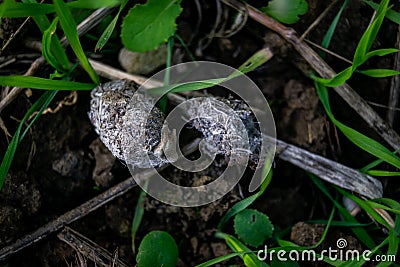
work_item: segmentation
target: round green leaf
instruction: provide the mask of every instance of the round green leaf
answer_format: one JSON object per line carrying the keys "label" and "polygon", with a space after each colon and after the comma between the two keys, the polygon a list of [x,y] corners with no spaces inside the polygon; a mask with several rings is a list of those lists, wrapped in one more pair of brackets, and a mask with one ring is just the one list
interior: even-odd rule
{"label": "round green leaf", "polygon": [[166,42],[169,37],[173,35],[176,29],[176,25],[175,21],[181,12],[180,0],[148,0],[147,4],[136,5],[129,11],[128,15],[124,18],[121,31],[122,44],[129,50],[139,52],[144,52],[155,49],[161,44]]}
{"label": "round green leaf", "polygon": [[234,225],[235,231],[239,238],[246,243],[254,247],[257,247],[261,245],[265,242],[266,238],[272,237],[273,230],[274,228],[268,217],[264,214],[256,210],[250,209],[245,209],[236,215],[234,219]]}
{"label": "round green leaf", "polygon": [[166,232],[162,231],[152,231],[144,237],[139,247],[139,251],[136,258],[137,264],[138,267],[150,267],[148,266],[157,267],[175,267],[177,262],[178,256],[178,248],[174,240],[171,235]]}

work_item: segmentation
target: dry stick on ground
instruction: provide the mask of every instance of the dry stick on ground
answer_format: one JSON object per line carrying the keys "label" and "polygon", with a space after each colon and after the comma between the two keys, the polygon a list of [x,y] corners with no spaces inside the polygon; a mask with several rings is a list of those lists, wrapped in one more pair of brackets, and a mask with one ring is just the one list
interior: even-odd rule
{"label": "dry stick on ground", "polygon": [[383,193],[382,185],[380,181],[370,176],[348,167],[295,146],[286,143],[280,140],[277,140],[277,156],[281,159],[299,167],[317,176],[323,180],[340,187],[357,193],[364,197],[373,199],[382,197]]}
{"label": "dry stick on ground", "polygon": [[[398,116],[396,116],[398,111],[397,108],[399,103],[400,91],[400,75],[396,75],[392,77],[391,83],[390,94],[388,103],[389,109],[387,114],[388,122],[392,127],[395,125],[396,120]],[[394,69],[398,71],[400,71],[400,53],[396,53],[394,60]],[[400,25],[398,28],[396,43],[396,48],[400,50]]]}
{"label": "dry stick on ground", "polygon": [[[99,208],[117,197],[122,195],[137,185],[134,178],[131,177],[95,197],[82,204],[76,208],[65,213],[56,219],[39,228],[30,234],[23,237],[12,244],[1,249],[0,252],[0,262],[15,253],[41,240],[54,232],[59,230],[63,227],[85,216],[91,212]],[[183,148],[183,153],[188,154],[197,150],[200,140],[196,138],[193,142]],[[154,172],[151,170],[145,170],[136,174],[137,179],[143,180],[144,178],[151,179],[150,174]],[[170,164],[166,164],[159,168],[160,170],[168,166]]]}
{"label": "dry stick on ground", "polygon": [[[145,83],[148,78],[139,75],[131,74],[122,71],[118,69],[89,58],[88,60],[94,69],[98,74],[100,76],[107,78],[111,80],[120,79],[124,79],[131,80],[141,85]],[[158,87],[163,85],[163,83],[161,82],[156,82],[152,78],[147,84],[150,88],[153,87]]]}
{"label": "dry stick on ground", "polygon": [[[105,249],[86,237],[68,227],[65,227],[62,232],[57,235],[58,238],[66,243],[74,249],[80,254],[85,257],[93,261],[96,265],[104,267],[109,267],[113,265],[114,259],[113,255]],[[117,259],[115,263],[117,264],[116,266],[124,267],[128,267],[129,265],[121,260]]]}
{"label": "dry stick on ground", "polygon": [[332,55],[332,56],[337,58],[345,62],[350,64],[350,65],[354,63],[350,60],[336,53],[332,52],[332,51],[321,46],[309,40],[305,39],[304,41],[311,45],[328,54]]}
{"label": "dry stick on ground", "polygon": [[[243,5],[247,10],[249,17],[281,35],[285,40],[289,42],[320,76],[324,78],[331,78],[336,74],[328,64],[312,49],[304,42],[300,41],[297,34],[294,29],[285,26],[253,7],[247,4],[238,2],[237,0],[220,0],[234,8],[239,5]],[[349,85],[345,84],[334,89],[367,123],[373,129],[391,146],[395,149],[400,149],[400,137],[375,111],[368,105],[366,101],[359,96]]]}
{"label": "dry stick on ground", "polygon": [[14,39],[21,31],[26,24],[27,24],[31,17],[29,17],[24,20],[24,21],[15,32],[16,33],[11,34],[11,35],[8,39],[6,43],[4,45],[0,50],[0,54],[2,54],[2,53]]}
{"label": "dry stick on ground", "polygon": [[[95,11],[86,19],[79,24],[77,28],[79,36],[83,35],[89,30],[94,27],[104,19],[104,17],[108,15],[111,9],[107,8],[103,8]],[[7,96],[0,101],[0,114],[4,108],[14,101],[23,90],[22,88],[14,87]],[[45,63],[45,59],[43,57],[39,57],[33,62],[28,70],[23,76],[30,76],[34,75],[41,65]],[[60,41],[64,47],[69,44],[65,37]]]}
{"label": "dry stick on ground", "polygon": [[[151,88],[162,86],[163,84],[161,81],[159,82],[154,79],[147,80],[148,78],[138,75],[130,74],[110,66],[94,60],[89,58],[90,63],[94,69],[100,76],[113,80],[124,79],[131,80],[141,85],[145,84],[146,87]],[[174,103],[180,103],[186,100],[181,96],[174,93],[169,93],[167,96],[169,100],[170,100]]]}

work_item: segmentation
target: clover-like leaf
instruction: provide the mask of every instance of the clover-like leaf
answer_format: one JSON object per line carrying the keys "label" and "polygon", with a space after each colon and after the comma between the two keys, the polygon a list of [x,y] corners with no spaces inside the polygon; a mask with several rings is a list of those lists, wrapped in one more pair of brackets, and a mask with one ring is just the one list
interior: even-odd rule
{"label": "clover-like leaf", "polygon": [[160,44],[164,43],[175,33],[176,27],[175,19],[181,14],[182,9],[180,4],[181,0],[148,0],[148,2],[144,4],[138,4],[133,7],[123,21],[121,32],[122,43],[128,50],[139,52],[145,52],[157,48]]}
{"label": "clover-like leaf", "polygon": [[270,16],[283,23],[290,24],[296,23],[299,19],[299,15],[304,15],[308,9],[308,5],[306,0],[271,0],[266,7],[262,7],[261,10]]}
{"label": "clover-like leaf", "polygon": [[147,267],[151,266],[158,267],[175,267],[177,262],[178,256],[178,248],[175,241],[171,235],[166,232],[162,231],[152,231],[144,237],[139,247],[139,250],[136,259],[138,267]]}
{"label": "clover-like leaf", "polygon": [[264,243],[266,239],[272,237],[272,235],[274,228],[267,215],[264,214],[256,210],[250,209],[245,209],[236,215],[234,219],[234,228],[236,233],[240,239],[249,245],[257,247]]}

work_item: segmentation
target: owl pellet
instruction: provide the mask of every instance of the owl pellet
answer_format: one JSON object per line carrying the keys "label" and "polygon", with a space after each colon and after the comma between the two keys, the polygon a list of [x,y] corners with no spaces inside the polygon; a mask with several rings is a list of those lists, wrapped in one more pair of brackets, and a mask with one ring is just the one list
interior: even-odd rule
{"label": "owl pellet", "polygon": [[[160,142],[161,136],[161,131],[164,119],[161,111],[154,106],[154,99],[151,99],[141,94],[134,94],[139,87],[136,83],[124,80],[115,80],[98,86],[92,90],[89,117],[95,129],[101,140],[114,156],[121,160],[140,168],[156,167],[165,162],[165,158],[155,151]],[[146,110],[151,109],[150,115],[146,114]],[[139,129],[145,129],[143,135]],[[134,150],[136,156],[130,156]],[[150,161],[144,155],[148,153]]]}
{"label": "owl pellet", "polygon": [[[261,133],[259,129],[257,120],[248,105],[244,101],[230,98],[229,99],[218,97],[207,97],[197,103],[200,105],[206,105],[208,108],[202,108],[200,116],[202,118],[197,118],[192,121],[192,126],[202,134],[204,138],[213,142],[216,146],[218,153],[227,156],[231,156],[232,140],[238,140],[241,142],[247,142],[249,151],[248,150],[250,167],[255,168],[259,161],[259,157],[261,146]],[[216,118],[218,118],[215,113],[222,112],[226,113],[226,109],[221,107],[218,103],[219,101],[231,108],[240,119],[247,131],[248,140],[244,140],[243,136],[236,136],[232,135],[237,127],[237,125],[233,125],[231,120],[225,121]],[[193,105],[186,111],[190,114],[191,113],[195,114],[199,112],[199,106]]]}

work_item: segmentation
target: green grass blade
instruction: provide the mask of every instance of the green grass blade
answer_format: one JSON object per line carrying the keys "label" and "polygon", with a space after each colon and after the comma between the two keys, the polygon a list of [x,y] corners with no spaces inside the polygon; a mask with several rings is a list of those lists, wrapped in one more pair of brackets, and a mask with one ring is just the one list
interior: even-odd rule
{"label": "green grass blade", "polygon": [[96,44],[95,48],[95,52],[102,50],[102,49],[108,41],[112,34],[115,28],[118,18],[119,12],[110,23],[104,31]]}
{"label": "green grass blade", "polygon": [[290,241],[279,239],[277,241],[280,246],[285,247],[290,247],[294,249],[299,251],[304,250],[309,250],[314,249],[321,245],[322,243],[325,239],[328,233],[328,231],[332,223],[334,215],[335,215],[335,207],[333,207],[333,208],[330,215],[323,233],[319,241],[315,244],[311,246],[301,247],[297,245]]}
{"label": "green grass blade", "polygon": [[[136,250],[135,243],[136,235],[142,221],[144,213],[144,201],[146,196],[146,192],[142,189],[138,198],[137,203],[135,210],[134,216],[132,222],[131,230],[131,234],[132,250],[134,255],[136,255]],[[146,181],[145,187],[147,188],[147,183]]]}
{"label": "green grass blade", "polygon": [[217,232],[215,235],[216,237],[224,239],[229,247],[236,252],[241,253],[247,253],[245,254],[240,254],[240,256],[243,260],[244,264],[248,267],[264,267],[269,266],[264,262],[260,261],[254,253],[246,246],[233,236],[221,232]]}
{"label": "green grass blade", "polygon": [[389,171],[381,170],[369,170],[365,172],[366,174],[374,176],[385,177],[396,176],[400,176],[400,172]]}
{"label": "green grass blade", "polygon": [[110,8],[116,6],[120,4],[120,0],[95,0],[97,1],[89,0],[77,0],[79,1],[74,1],[66,3],[67,6],[71,8],[84,9],[91,9]]}
{"label": "green grass blade", "polygon": [[61,0],[53,0],[54,6],[57,14],[60,19],[60,23],[64,31],[65,35],[69,41],[72,48],[79,61],[81,62],[82,66],[90,76],[92,80],[95,84],[99,84],[99,79],[96,73],[93,68],[90,64],[83,50],[79,40],[76,24],[73,18],[70,10],[66,4]]}
{"label": "green grass blade", "polygon": [[177,84],[168,85],[154,88],[148,90],[149,94],[161,95],[174,92],[181,92],[199,90],[209,88],[237,77],[247,73],[262,65],[270,59],[272,55],[269,50],[263,49],[258,51],[229,76],[224,78],[212,79],[200,81],[195,81]]}
{"label": "green grass blade", "polygon": [[23,3],[7,0],[0,4],[0,16],[2,17],[17,18],[33,16],[44,15],[55,11],[53,5],[49,4],[29,3]]}
{"label": "green grass blade", "polygon": [[195,266],[196,267],[207,267],[216,265],[216,264],[234,257],[242,255],[244,253],[239,253],[235,252],[237,253],[232,253],[225,255],[220,256],[216,258],[212,259],[208,261]]}
{"label": "green grass blade", "polygon": [[[39,16],[44,15],[55,12],[54,5],[50,4],[42,3],[37,3],[33,1],[23,1],[23,3],[7,0],[0,4],[0,13],[1,17],[18,18],[33,16]],[[119,4],[119,0],[95,0],[97,1],[89,0],[80,0],[67,3],[66,5],[71,8],[90,9],[97,9],[105,7],[111,7],[115,6]]]}
{"label": "green grass blade", "polygon": [[373,21],[363,34],[356,49],[353,60],[353,64],[356,68],[361,65],[365,62],[367,53],[370,49],[375,39],[383,21],[389,2],[389,0],[382,0],[376,13],[376,15]]}
{"label": "green grass blade", "polygon": [[104,31],[96,44],[95,49],[95,51],[100,51],[108,41],[112,34],[114,30],[119,17],[121,12],[127,4],[128,0],[123,0],[120,6],[119,10],[117,14]]}
{"label": "green grass blade", "polygon": [[243,74],[245,74],[251,71],[252,71],[265,63],[271,59],[272,55],[272,54],[269,49],[261,49],[254,54],[241,65],[237,69],[242,73],[238,73],[238,75],[233,74],[228,77],[228,79],[233,79],[231,78],[237,77]]}
{"label": "green grass blade", "polygon": [[393,209],[395,209],[400,210],[400,203],[392,199],[386,198],[379,198],[377,199],[371,200],[370,202],[382,203],[392,208]]}
{"label": "green grass blade", "polygon": [[385,56],[390,54],[399,52],[399,50],[394,48],[387,48],[383,49],[379,49],[371,51],[366,54],[366,59],[368,59],[374,56]]}
{"label": "green grass blade", "polygon": [[17,148],[19,137],[19,133],[20,129],[18,129],[11,141],[7,149],[3,159],[0,166],[0,189],[1,189],[5,181],[8,171],[10,167]]}
{"label": "green grass blade", "polygon": [[368,137],[349,127],[348,127],[336,120],[332,120],[334,123],[348,139],[352,142],[357,146],[367,152],[398,168],[400,168],[400,158],[392,154],[390,150],[385,147],[378,142]]}
{"label": "green grass blade", "polygon": [[376,221],[387,228],[388,229],[390,229],[390,227],[387,222],[383,219],[381,215],[374,210],[369,204],[370,203],[366,201],[361,199],[350,193],[338,187],[336,188],[341,194],[357,203],[361,208],[371,216],[373,217],[375,221]]}
{"label": "green grass blade", "polygon": [[400,158],[392,153],[391,151],[376,141],[368,137],[345,125],[335,119],[330,108],[329,103],[328,93],[326,88],[318,83],[314,83],[316,88],[319,96],[328,116],[332,121],[350,141],[365,151],[390,164],[396,167],[396,168],[400,168]]}
{"label": "green grass blade", "polygon": [[383,162],[383,160],[379,159],[378,159],[374,161],[365,166],[359,170],[360,172],[365,173],[369,170],[377,166]]}
{"label": "green grass blade", "polygon": [[396,215],[395,224],[395,230],[398,234],[400,237],[400,215],[398,214]]}
{"label": "green grass blade", "polygon": [[375,78],[382,78],[386,77],[393,76],[400,74],[400,72],[390,69],[371,69],[367,70],[358,70],[357,72],[361,73],[361,74]]}
{"label": "green grass blade", "polygon": [[[346,227],[363,227],[370,226],[373,224],[371,223],[355,223],[344,221],[338,221],[332,220],[331,225],[331,226]],[[311,224],[327,224],[328,221],[326,220],[307,220],[306,223]]]}
{"label": "green grass blade", "polygon": [[23,139],[28,132],[31,127],[39,118],[44,110],[47,108],[57,93],[59,91],[49,91],[44,94],[44,100],[42,106],[38,112],[35,116],[29,123],[26,128],[20,136],[20,138],[19,143]]}
{"label": "green grass blade", "polygon": [[253,203],[259,196],[259,194],[257,193],[255,194],[250,196],[234,204],[223,217],[220,222],[218,226],[218,229],[222,229],[222,228],[230,218],[234,217],[235,215],[245,209]]}
{"label": "green grass blade", "polygon": [[196,61],[196,59],[192,52],[191,52],[189,48],[185,42],[180,36],[180,35],[176,33],[175,36],[175,37],[181,44],[191,60],[194,61]]}
{"label": "green grass blade", "polygon": [[320,239],[316,244],[309,247],[309,249],[314,249],[321,245],[322,243],[325,239],[328,233],[328,231],[330,227],[334,217],[336,209],[335,210],[335,205],[332,209],[331,213],[328,219],[328,221],[325,228],[323,233]]}
{"label": "green grass blade", "polygon": [[[273,250],[279,250],[283,248],[283,250],[288,251],[294,250],[299,251],[309,250],[313,250],[322,244],[326,237],[329,229],[332,223],[335,212],[335,207],[333,207],[329,218],[326,224],[326,226],[322,235],[319,241],[314,245],[305,247],[301,247],[294,243],[290,241],[279,239],[277,241],[281,248],[276,248]],[[325,262],[329,259],[324,258]]]}
{"label": "green grass blade", "polygon": [[[21,141],[35,120],[36,120],[40,117],[43,111],[49,104],[52,100],[57,92],[58,91],[50,91],[44,93],[31,107],[25,115],[21,121],[8,147],[0,166],[0,191],[4,183],[13,159],[18,145]],[[35,111],[38,111],[34,118],[21,135],[21,131],[24,124],[30,117]]]}
{"label": "green grass blade", "polygon": [[346,6],[347,6],[348,0],[345,0],[338,13],[337,14],[329,27],[327,32],[324,37],[322,41],[321,46],[325,48],[328,48],[333,36],[340,18]]}
{"label": "green grass blade", "polygon": [[[360,172],[366,173],[369,170],[377,166],[383,162],[383,160],[379,159],[376,160],[372,162],[360,169]],[[392,155],[396,155],[398,152],[399,151],[396,151],[392,152]]]}
{"label": "green grass blade", "polygon": [[313,75],[312,76],[312,77],[315,81],[328,87],[336,87],[341,85],[345,83],[352,75],[354,71],[353,66],[350,66],[336,75],[330,79],[325,79],[317,77]]}
{"label": "green grass blade", "polygon": [[217,85],[225,81],[225,78],[221,78],[219,79],[213,79],[201,81],[196,81],[183,83],[179,84],[175,84],[153,88],[152,88],[147,91],[151,94],[161,95],[174,92],[179,92],[192,91],[204,89]]}
{"label": "green grass blade", "polygon": [[43,78],[28,76],[0,76],[0,86],[13,86],[23,88],[41,89],[48,90],[91,90],[96,86],[93,84],[76,82],[60,80],[52,80]]}
{"label": "green grass blade", "polygon": [[43,56],[49,64],[55,68],[59,73],[67,73],[69,70],[69,62],[67,57],[66,59],[66,55],[64,52],[60,53],[53,53],[52,49],[53,47],[53,41],[55,41],[59,38],[55,38],[55,34],[58,22],[58,18],[56,18],[52,23],[48,29],[44,31],[42,39],[42,54]]}
{"label": "green grass blade", "polygon": [[372,201],[367,201],[368,205],[373,208],[376,209],[380,209],[392,212],[396,214],[400,214],[400,209],[394,209],[383,204]]}

